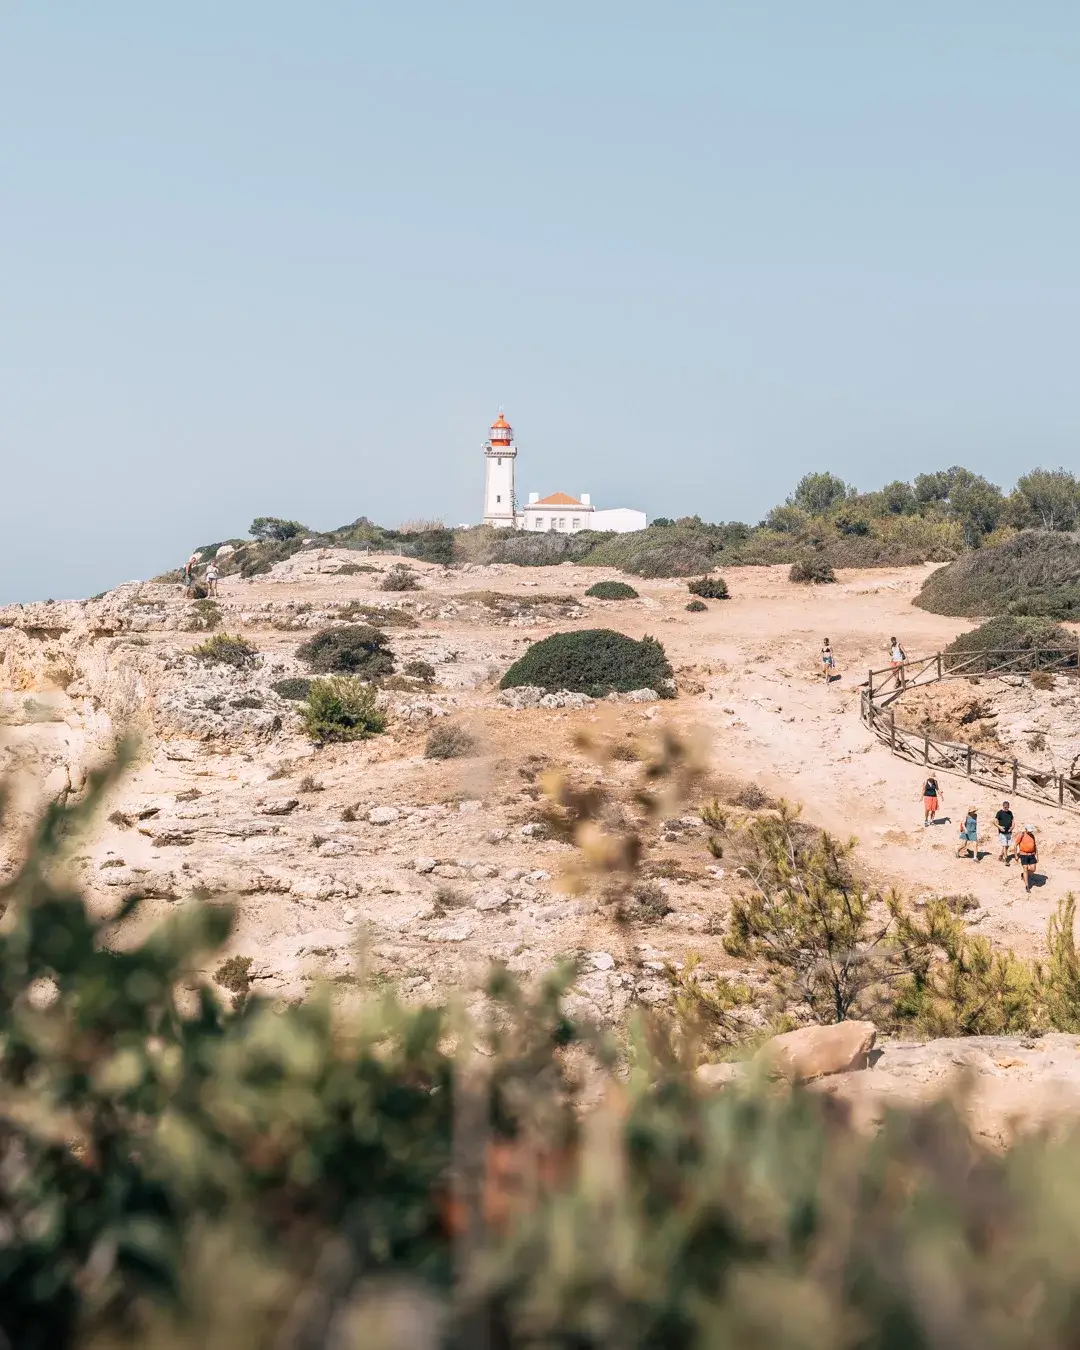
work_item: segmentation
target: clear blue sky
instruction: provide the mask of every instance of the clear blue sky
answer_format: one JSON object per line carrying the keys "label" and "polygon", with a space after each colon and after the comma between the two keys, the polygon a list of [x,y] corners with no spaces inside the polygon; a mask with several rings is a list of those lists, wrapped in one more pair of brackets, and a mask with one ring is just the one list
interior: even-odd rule
{"label": "clear blue sky", "polygon": [[180,563],[193,545],[244,531],[254,514],[283,514],[326,528],[365,514],[388,525],[418,515],[475,521],[480,509],[484,431],[502,403],[520,442],[519,491],[591,491],[597,504],[753,522],[809,468],[828,468],[863,486],[960,461],[1006,484],[1032,464],[1077,466],[1080,396],[1076,359],[1080,287],[1080,8],[1075,3],[914,0],[902,6],[776,0],[772,3],[357,3],[191,0],[184,4],[9,0],[0,11],[0,411],[0,600],[82,595]]}

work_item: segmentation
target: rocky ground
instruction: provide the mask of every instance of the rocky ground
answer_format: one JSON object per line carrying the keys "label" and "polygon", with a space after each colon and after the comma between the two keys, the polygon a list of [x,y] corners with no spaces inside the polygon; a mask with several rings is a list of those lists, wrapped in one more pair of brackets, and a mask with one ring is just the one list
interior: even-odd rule
{"label": "rocky ground", "polygon": [[947,739],[1015,757],[1023,763],[1072,776],[1080,769],[1080,678],[1062,675],[1043,675],[1040,688],[1020,677],[958,679],[907,690],[894,705],[898,725],[920,730],[928,728]]}
{"label": "rocky ground", "polygon": [[[251,670],[205,665],[189,653],[207,637],[208,607],[190,603],[176,585],[131,582],[95,600],[0,610],[0,746],[6,767],[22,769],[21,819],[38,799],[81,787],[85,773],[129,729],[141,738],[137,761],[72,865],[103,913],[131,888],[149,895],[139,923],[148,923],[195,896],[232,894],[240,911],[232,952],[250,958],[254,988],[292,999],[325,980],[344,998],[366,976],[416,997],[474,985],[494,957],[529,975],[567,954],[581,957],[580,1006],[605,1021],[672,997],[665,969],[701,957],[701,969],[761,979],[723,952],[722,935],[737,879],[709,854],[698,810],[705,799],[749,781],[802,805],[806,820],[859,840],[858,860],[874,879],[919,895],[973,893],[978,903],[969,917],[997,941],[1034,951],[1059,898],[1079,882],[1080,819],[1042,807],[1030,809],[1043,840],[1044,885],[1025,897],[1016,874],[988,859],[977,865],[956,859],[952,828],[922,830],[919,769],[890,757],[859,723],[857,687],[869,666],[884,666],[893,632],[913,655],[936,651],[969,625],[910,606],[930,567],[843,573],[835,587],[795,587],[783,568],[731,569],[731,599],[689,615],[684,581],[636,581],[638,600],[607,602],[586,598],[588,585],[615,573],[568,564],[553,568],[411,566],[420,589],[397,594],[380,588],[395,559],[322,549],[302,552],[260,577],[222,579],[219,630],[244,635],[261,653]],[[661,902],[620,908],[595,883],[569,894],[561,887],[575,850],[547,834],[540,818],[544,773],[556,767],[626,803],[667,735],[708,764],[672,798],[647,834],[641,876]],[[388,634],[398,667],[422,659],[437,672],[430,683],[404,680],[383,695],[388,732],[369,741],[315,750],[300,733],[296,705],[273,691],[275,681],[307,671],[295,652],[312,631],[339,620],[376,623]],[[661,638],[678,675],[678,697],[660,701],[644,691],[613,701],[497,692],[498,678],[529,643],[554,631],[601,626]],[[450,720],[476,737],[477,754],[441,762],[423,756],[430,729]],[[838,655],[841,679],[826,688],[816,658],[826,634]],[[970,796],[987,796],[961,780],[944,784],[949,810]],[[1036,713],[1020,709],[1016,726],[1034,725]],[[7,866],[19,848],[12,828]]]}

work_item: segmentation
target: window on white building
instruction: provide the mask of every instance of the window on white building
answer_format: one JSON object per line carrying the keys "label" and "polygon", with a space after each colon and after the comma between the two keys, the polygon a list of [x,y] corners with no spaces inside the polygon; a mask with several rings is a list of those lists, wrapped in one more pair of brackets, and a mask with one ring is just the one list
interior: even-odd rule
{"label": "window on white building", "polygon": [[501,495],[497,495],[496,497],[496,501],[497,503],[501,503]]}
{"label": "window on white building", "polygon": [[580,527],[580,518],[572,518],[572,529],[577,531]]}
{"label": "window on white building", "polygon": [[558,523],[558,528],[563,531],[566,527],[566,522],[565,518],[559,518]]}
{"label": "window on white building", "polygon": [[543,529],[544,521],[542,517],[537,516],[535,521],[536,529]]}

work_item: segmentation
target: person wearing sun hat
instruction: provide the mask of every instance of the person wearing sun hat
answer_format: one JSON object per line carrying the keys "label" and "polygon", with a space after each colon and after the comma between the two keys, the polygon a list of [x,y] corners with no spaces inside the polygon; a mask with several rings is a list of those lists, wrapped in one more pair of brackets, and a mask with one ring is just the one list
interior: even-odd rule
{"label": "person wearing sun hat", "polygon": [[960,829],[960,841],[957,856],[974,857],[975,861],[979,861],[978,838],[978,827],[977,810],[976,806],[971,806],[968,811]]}

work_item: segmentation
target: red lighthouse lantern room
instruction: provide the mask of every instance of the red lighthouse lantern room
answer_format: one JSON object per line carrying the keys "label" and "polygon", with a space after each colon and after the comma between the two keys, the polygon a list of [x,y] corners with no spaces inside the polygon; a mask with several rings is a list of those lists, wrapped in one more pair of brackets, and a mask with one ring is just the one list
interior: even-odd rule
{"label": "red lighthouse lantern room", "polygon": [[501,410],[495,422],[490,427],[490,440],[493,447],[509,447],[512,440],[512,429]]}

